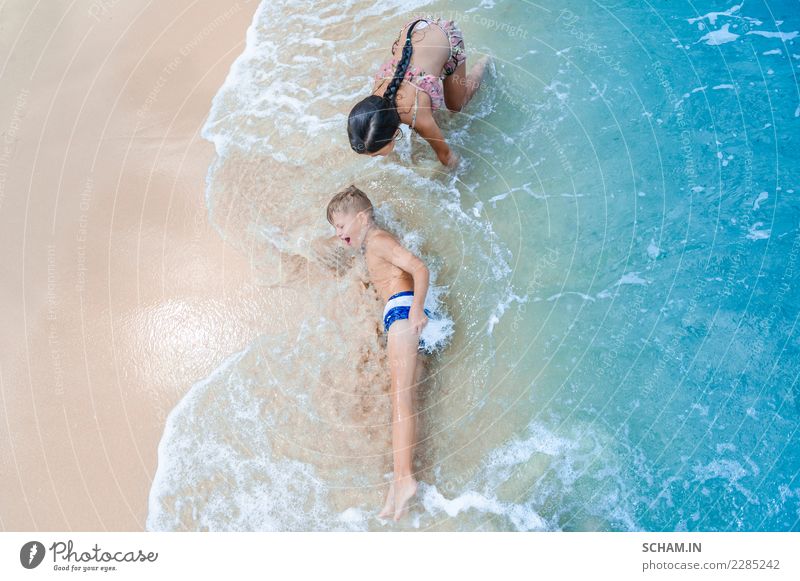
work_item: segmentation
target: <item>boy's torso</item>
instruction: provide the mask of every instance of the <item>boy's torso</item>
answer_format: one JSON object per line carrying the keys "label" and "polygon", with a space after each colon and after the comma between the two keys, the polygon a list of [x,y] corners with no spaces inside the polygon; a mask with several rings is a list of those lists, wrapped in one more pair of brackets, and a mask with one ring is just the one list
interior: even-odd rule
{"label": "boy's torso", "polygon": [[365,248],[364,256],[370,280],[385,303],[394,294],[402,291],[413,290],[413,278],[410,274],[378,255],[378,245],[386,245],[390,242],[384,236],[396,240],[392,235],[384,230],[380,230],[381,236],[376,236]]}

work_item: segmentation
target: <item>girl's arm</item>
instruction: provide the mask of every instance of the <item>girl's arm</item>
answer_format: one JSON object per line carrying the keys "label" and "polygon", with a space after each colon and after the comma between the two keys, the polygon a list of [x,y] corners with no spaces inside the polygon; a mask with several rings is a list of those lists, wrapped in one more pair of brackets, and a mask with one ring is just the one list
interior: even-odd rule
{"label": "girl's arm", "polygon": [[451,151],[432,115],[430,109],[426,108],[420,108],[416,121],[415,128],[418,134],[424,138],[431,146],[434,150],[440,162],[448,167],[452,167],[457,163],[458,159],[454,152]]}

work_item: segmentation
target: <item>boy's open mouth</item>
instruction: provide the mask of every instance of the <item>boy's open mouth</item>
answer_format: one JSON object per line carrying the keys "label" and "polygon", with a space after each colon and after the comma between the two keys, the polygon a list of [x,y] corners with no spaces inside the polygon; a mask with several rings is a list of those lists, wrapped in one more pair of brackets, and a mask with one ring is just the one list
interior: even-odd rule
{"label": "boy's open mouth", "polygon": [[344,238],[345,242],[349,245],[350,243],[350,239],[351,241],[350,237],[346,237]]}

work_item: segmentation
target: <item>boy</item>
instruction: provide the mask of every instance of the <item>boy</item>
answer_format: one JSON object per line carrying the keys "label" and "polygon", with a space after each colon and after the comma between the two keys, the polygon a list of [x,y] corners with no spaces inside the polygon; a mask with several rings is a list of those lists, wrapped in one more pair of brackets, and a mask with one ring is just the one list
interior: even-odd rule
{"label": "boy", "polygon": [[386,333],[391,375],[392,435],[394,478],[388,492],[384,508],[378,515],[383,519],[392,515],[396,522],[407,512],[409,500],[416,494],[417,482],[412,473],[412,464],[415,441],[415,414],[414,409],[415,389],[423,376],[425,359],[418,349],[425,344],[425,339],[420,337],[431,313],[424,308],[424,300],[428,291],[429,271],[421,260],[406,249],[389,233],[377,227],[373,220],[373,205],[361,190],[352,185],[333,196],[327,207],[327,220],[335,227],[337,237],[348,246],[360,249],[364,254],[370,279],[386,304],[384,311],[384,329]]}

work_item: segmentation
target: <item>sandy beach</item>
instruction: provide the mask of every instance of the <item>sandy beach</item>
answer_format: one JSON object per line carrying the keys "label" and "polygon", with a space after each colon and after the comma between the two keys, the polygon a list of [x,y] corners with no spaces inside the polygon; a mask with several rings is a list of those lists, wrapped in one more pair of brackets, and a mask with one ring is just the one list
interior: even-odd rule
{"label": "sandy beach", "polygon": [[198,136],[214,95],[243,46],[257,2],[220,3],[209,0],[158,3],[105,0],[35,4],[14,0],[0,4],[0,234],[2,241],[2,318],[0,369],[0,530],[143,531],[149,490],[157,463],[157,448],[167,414],[186,391],[228,355],[239,350],[260,332],[270,295],[255,286],[248,259],[226,244],[208,222],[203,185],[214,147]]}

